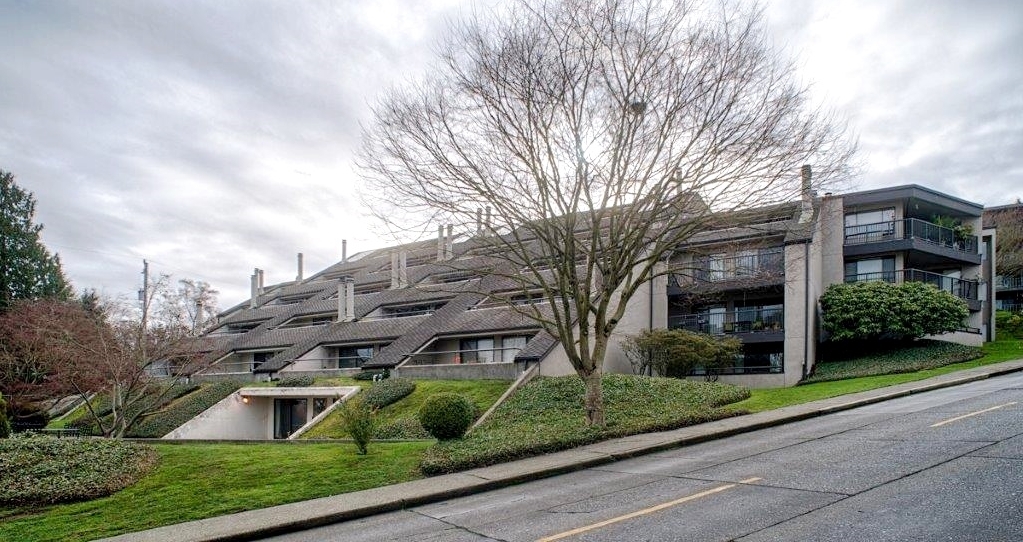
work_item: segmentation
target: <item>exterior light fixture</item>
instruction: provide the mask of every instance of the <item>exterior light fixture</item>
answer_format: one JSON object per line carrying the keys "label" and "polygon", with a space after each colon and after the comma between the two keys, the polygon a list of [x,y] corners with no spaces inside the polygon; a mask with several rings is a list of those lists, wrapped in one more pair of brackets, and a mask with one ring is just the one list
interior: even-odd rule
{"label": "exterior light fixture", "polygon": [[242,402],[246,404],[250,403],[249,402],[249,397],[246,396],[242,398]]}

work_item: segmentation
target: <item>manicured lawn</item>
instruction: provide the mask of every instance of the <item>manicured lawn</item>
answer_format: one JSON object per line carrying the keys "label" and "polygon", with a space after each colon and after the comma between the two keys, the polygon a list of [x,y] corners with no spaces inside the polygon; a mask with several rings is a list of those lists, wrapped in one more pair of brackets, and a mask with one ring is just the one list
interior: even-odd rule
{"label": "manicured lawn", "polygon": [[44,541],[83,541],[180,522],[393,484],[421,477],[416,468],[422,454],[433,442],[371,443],[368,456],[357,456],[353,445],[346,443],[309,444],[154,444],[162,459],[156,470],[136,484],[109,497],[78,503],[55,506],[19,516],[19,511],[3,510],[0,515],[0,540],[25,542]]}
{"label": "manicured lawn", "polygon": [[984,357],[978,359],[915,372],[855,378],[826,382],[813,383],[786,388],[754,389],[750,398],[732,406],[752,412],[757,412],[797,404],[924,379],[948,373],[995,363],[1023,358],[1023,341],[1015,339],[1002,339],[983,345]]}
{"label": "manicured lawn", "polygon": [[[396,403],[383,408],[377,413],[377,423],[378,427],[406,418],[416,418],[419,409],[427,398],[434,393],[449,392],[465,395],[472,400],[480,413],[484,413],[508,388],[511,382],[502,380],[441,380],[431,381],[423,380],[416,382],[416,389],[409,395]],[[335,438],[346,438],[347,436],[341,425],[340,412],[333,412],[317,425],[302,435],[302,439]],[[367,382],[362,382],[357,385],[365,386]]]}

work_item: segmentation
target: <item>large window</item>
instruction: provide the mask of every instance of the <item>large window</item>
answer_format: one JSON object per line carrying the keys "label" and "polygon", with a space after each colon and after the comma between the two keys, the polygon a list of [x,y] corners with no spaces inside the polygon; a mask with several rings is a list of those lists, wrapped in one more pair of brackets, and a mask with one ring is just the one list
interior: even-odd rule
{"label": "large window", "polygon": [[357,368],[361,366],[372,359],[375,350],[372,346],[348,346],[348,347],[338,347],[337,368]]}
{"label": "large window", "polygon": [[462,339],[460,342],[460,359],[461,363],[492,363],[495,361],[494,354],[494,338],[473,338],[471,339]]}
{"label": "large window", "polygon": [[526,345],[528,341],[528,337],[524,336],[505,336],[502,340],[501,360],[506,363],[514,362],[515,357]]}
{"label": "large window", "polygon": [[895,282],[895,260],[892,256],[886,258],[881,258],[852,261],[845,264],[845,282],[878,281]]}
{"label": "large window", "polygon": [[847,241],[868,242],[875,241],[894,234],[895,226],[895,208],[885,208],[876,210],[845,214],[845,236]]}

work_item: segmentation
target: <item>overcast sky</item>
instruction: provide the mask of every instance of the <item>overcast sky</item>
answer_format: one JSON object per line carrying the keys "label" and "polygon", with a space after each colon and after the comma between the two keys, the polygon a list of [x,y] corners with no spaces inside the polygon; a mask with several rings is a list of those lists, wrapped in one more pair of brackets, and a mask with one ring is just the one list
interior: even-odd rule
{"label": "overcast sky", "polygon": [[[360,210],[351,158],[359,143],[359,122],[368,120],[370,104],[381,91],[425,70],[446,21],[466,9],[459,0],[411,1],[142,1],[39,2],[0,0],[0,168],[15,174],[18,184],[34,193],[45,244],[59,254],[76,289],[93,288],[108,296],[132,296],[141,283],[142,259],[149,259],[152,272],[207,281],[220,291],[221,309],[248,298],[248,278],[255,266],[265,270],[268,284],[295,279],[295,253],[305,253],[306,276],[340,259],[341,239],[348,239],[349,254],[383,245]],[[773,40],[795,60],[803,80],[811,84],[815,97],[846,115],[859,139],[864,172],[854,183],[857,190],[917,182],[987,206],[1008,203],[1023,195],[1023,9],[1016,1],[775,0],[766,4]]]}

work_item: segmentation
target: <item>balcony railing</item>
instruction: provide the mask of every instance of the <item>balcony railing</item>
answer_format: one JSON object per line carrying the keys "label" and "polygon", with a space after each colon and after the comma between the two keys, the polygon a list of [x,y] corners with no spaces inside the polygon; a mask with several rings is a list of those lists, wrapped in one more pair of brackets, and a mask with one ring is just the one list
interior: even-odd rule
{"label": "balcony railing", "polygon": [[711,283],[720,282],[759,279],[759,278],[784,275],[784,254],[781,248],[763,251],[758,253],[724,257],[710,257],[697,262],[697,267],[689,272],[672,273],[669,277],[669,286],[680,287],[695,283],[707,282]]}
{"label": "balcony railing", "polygon": [[906,219],[845,227],[845,245],[851,245],[872,243],[904,239],[917,239],[971,254],[978,254],[978,237],[974,235],[965,235],[953,229],[940,226],[924,220],[910,218]]}
{"label": "balcony railing", "polygon": [[493,348],[437,351],[422,352],[415,354],[410,354],[406,365],[441,365],[464,364],[510,363],[514,361],[514,358],[523,347],[509,347],[503,348],[495,347]]}
{"label": "balcony railing", "polygon": [[996,276],[995,283],[996,290],[1012,290],[1023,289],[1023,275],[1002,276]]}
{"label": "balcony railing", "polygon": [[721,312],[668,316],[668,327],[672,329],[683,329],[695,332],[714,334],[752,333],[767,331],[783,331],[784,313],[781,307],[758,307],[741,309],[727,312]]}
{"label": "balcony railing", "polygon": [[938,289],[946,291],[966,300],[977,300],[979,287],[977,281],[966,280],[916,269],[899,270],[849,275],[845,276],[845,282],[850,283],[855,282],[882,281],[899,284],[906,282],[922,282],[935,285]]}

